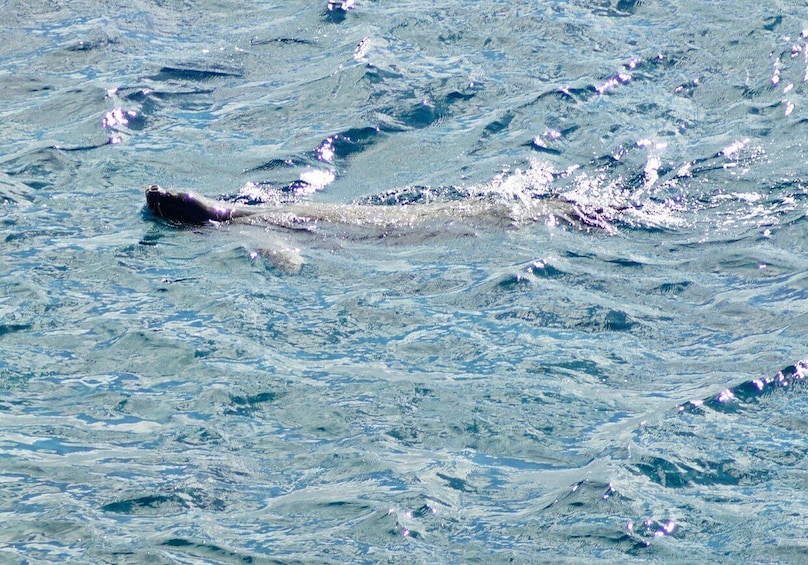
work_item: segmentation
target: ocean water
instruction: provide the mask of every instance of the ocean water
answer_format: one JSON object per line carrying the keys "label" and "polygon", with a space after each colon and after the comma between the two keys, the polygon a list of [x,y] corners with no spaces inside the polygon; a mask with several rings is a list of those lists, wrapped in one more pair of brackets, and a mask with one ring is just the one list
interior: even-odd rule
{"label": "ocean water", "polygon": [[[3,0],[0,14],[0,561],[12,563],[577,562],[806,562],[808,412],[808,266],[808,158],[808,13],[803,3],[610,0],[450,2],[360,0],[276,3],[168,0],[117,2]],[[388,230],[357,217],[352,225],[323,221],[298,230],[237,224],[183,227],[156,220],[145,208],[144,189],[153,183],[233,201],[311,207],[356,203],[417,211],[433,202],[490,203],[492,211],[546,202],[568,215],[517,213],[479,221],[442,216]],[[279,243],[297,249],[305,262],[296,274],[280,268],[266,252]]]}

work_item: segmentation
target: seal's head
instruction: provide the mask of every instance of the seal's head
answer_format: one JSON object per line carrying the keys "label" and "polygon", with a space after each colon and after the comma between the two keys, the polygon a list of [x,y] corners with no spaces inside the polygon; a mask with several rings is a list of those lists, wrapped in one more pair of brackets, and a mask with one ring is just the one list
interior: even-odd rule
{"label": "seal's head", "polygon": [[191,192],[168,191],[157,185],[150,185],[146,191],[146,199],[148,208],[158,217],[174,222],[190,224],[204,224],[210,221],[226,221],[232,219],[229,208],[213,205],[204,198]]}

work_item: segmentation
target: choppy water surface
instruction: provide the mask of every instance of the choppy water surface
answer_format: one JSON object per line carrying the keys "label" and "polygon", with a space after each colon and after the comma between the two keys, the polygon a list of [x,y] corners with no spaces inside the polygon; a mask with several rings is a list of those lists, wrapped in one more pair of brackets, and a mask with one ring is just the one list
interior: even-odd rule
{"label": "choppy water surface", "polygon": [[[0,285],[0,555],[11,562],[486,562],[708,560],[795,562],[805,558],[806,486],[806,327],[808,307],[806,154],[808,47],[805,8],[793,3],[615,2],[360,2],[314,3],[222,2],[32,3],[9,0],[0,5],[0,195],[2,202]],[[240,201],[400,205],[481,200],[503,207],[559,202],[586,220],[573,226],[531,214],[477,223],[444,217],[399,230],[322,223],[307,231],[228,225],[183,229],[157,221],[144,210],[144,188],[152,183]],[[306,262],[296,276],[278,269],[263,251],[277,242],[297,248]]]}

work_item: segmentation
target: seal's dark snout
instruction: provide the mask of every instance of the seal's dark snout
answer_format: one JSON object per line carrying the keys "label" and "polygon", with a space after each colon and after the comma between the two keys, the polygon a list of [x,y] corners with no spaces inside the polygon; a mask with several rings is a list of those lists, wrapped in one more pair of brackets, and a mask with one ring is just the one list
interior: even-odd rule
{"label": "seal's dark snout", "polygon": [[162,190],[159,186],[155,185],[151,185],[145,190],[147,204],[148,208],[153,212],[159,215],[157,208],[160,194],[161,194]]}
{"label": "seal's dark snout", "polygon": [[172,222],[186,224],[204,224],[212,220],[221,221],[229,219],[226,215],[207,205],[204,200],[190,192],[176,192],[164,189],[156,185],[151,185],[145,190],[147,206],[154,215]]}
{"label": "seal's dark snout", "polygon": [[145,191],[147,207],[156,216],[170,220],[176,220],[175,206],[171,194],[157,185],[151,185]]}

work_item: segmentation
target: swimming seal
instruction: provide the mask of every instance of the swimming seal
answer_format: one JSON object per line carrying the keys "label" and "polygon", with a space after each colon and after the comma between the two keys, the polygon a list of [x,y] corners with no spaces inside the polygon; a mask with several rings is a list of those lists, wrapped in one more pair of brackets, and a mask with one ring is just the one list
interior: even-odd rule
{"label": "swimming seal", "polygon": [[316,233],[322,237],[335,236],[340,239],[352,240],[390,238],[411,235],[417,238],[430,234],[475,235],[481,229],[507,229],[543,221],[551,226],[564,225],[579,229],[615,233],[612,222],[621,218],[623,213],[632,211],[632,207],[613,207],[607,215],[601,207],[592,210],[559,197],[494,199],[481,195],[455,200],[393,205],[379,204],[311,202],[303,201],[271,206],[242,206],[211,199],[191,191],[173,191],[152,184],[145,191],[147,207],[155,216],[176,224],[196,225],[228,223],[263,227],[263,240],[259,253],[268,257],[285,271],[298,272],[303,262],[298,250],[279,238],[284,230]]}
{"label": "swimming seal", "polygon": [[318,225],[338,225],[383,230],[407,230],[431,221],[460,222],[504,228],[545,219],[554,223],[559,222],[573,226],[585,225],[608,229],[588,217],[570,203],[555,199],[518,200],[509,202],[498,202],[480,197],[472,197],[468,199],[403,205],[321,203],[309,202],[290,203],[277,206],[238,206],[211,199],[190,191],[177,191],[164,189],[157,185],[150,185],[146,191],[147,206],[154,215],[174,223],[200,225],[212,222],[233,222],[280,227],[295,230],[312,230]]}

